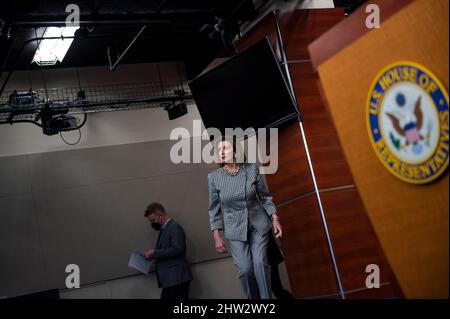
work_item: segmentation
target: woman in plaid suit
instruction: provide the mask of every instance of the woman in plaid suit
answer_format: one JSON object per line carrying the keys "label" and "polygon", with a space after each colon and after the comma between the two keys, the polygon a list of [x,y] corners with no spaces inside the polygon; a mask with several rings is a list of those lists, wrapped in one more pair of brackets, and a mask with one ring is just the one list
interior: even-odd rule
{"label": "woman in plaid suit", "polygon": [[209,214],[216,250],[220,253],[227,253],[227,248],[220,232],[222,229],[228,242],[233,260],[239,271],[239,277],[245,293],[249,299],[271,299],[271,270],[267,260],[267,250],[269,238],[269,231],[273,229],[277,239],[283,235],[276,209],[261,177],[257,165],[248,163],[236,163],[236,144],[222,138],[218,145],[221,167],[208,174],[209,200]]}

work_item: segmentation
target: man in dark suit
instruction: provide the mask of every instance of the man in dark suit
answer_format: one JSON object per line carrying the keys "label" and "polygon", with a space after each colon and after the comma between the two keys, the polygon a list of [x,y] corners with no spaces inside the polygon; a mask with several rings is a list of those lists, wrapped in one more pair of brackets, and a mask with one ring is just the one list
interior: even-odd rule
{"label": "man in dark suit", "polygon": [[160,231],[155,248],[144,253],[145,258],[149,260],[155,259],[156,272],[158,283],[158,287],[162,288],[161,299],[188,299],[190,282],[193,278],[190,269],[190,267],[186,259],[186,238],[185,233],[181,225],[167,215],[163,206],[159,203],[152,203],[146,208],[144,216],[148,219],[155,230]]}

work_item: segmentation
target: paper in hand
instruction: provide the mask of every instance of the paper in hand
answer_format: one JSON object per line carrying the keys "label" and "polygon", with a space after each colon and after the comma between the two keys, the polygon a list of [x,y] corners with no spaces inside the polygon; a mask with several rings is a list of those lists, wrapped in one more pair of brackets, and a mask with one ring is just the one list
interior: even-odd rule
{"label": "paper in hand", "polygon": [[137,270],[142,273],[147,274],[149,273],[151,265],[153,264],[154,260],[149,261],[145,259],[144,255],[138,250],[133,250],[132,254],[131,254],[128,266]]}

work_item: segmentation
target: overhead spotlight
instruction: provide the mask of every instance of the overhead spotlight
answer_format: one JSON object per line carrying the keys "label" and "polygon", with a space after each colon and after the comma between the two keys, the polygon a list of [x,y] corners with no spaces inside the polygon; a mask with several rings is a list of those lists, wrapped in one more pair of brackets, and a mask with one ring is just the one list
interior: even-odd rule
{"label": "overhead spotlight", "polygon": [[49,136],[57,134],[62,131],[68,131],[77,129],[81,127],[84,123],[80,125],[79,121],[75,116],[67,114],[69,109],[65,108],[59,109],[51,109],[48,104],[40,111],[40,115],[35,118],[35,121],[40,120],[42,128],[44,134]]}
{"label": "overhead spotlight", "polygon": [[78,90],[77,96],[73,101],[72,103],[76,105],[85,105],[87,104],[87,100],[86,93],[84,90],[80,90],[79,92]]}
{"label": "overhead spotlight", "polygon": [[39,97],[37,93],[30,88],[29,91],[20,91],[14,90],[9,96],[8,101],[8,105],[11,107],[24,109],[25,108],[29,108],[38,107],[40,102],[42,102],[42,99],[39,99]]}
{"label": "overhead spotlight", "polygon": [[187,106],[185,102],[179,102],[181,103],[174,104],[170,106],[164,108],[168,113],[169,120],[173,120],[182,116],[188,113],[187,108]]}

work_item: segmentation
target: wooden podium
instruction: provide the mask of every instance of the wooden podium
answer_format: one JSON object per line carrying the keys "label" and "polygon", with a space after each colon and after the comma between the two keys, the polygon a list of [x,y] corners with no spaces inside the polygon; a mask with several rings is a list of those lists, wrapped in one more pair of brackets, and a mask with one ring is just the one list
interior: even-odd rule
{"label": "wooden podium", "polygon": [[[320,78],[322,96],[335,127],[346,159],[363,203],[382,248],[406,298],[448,298],[449,246],[448,218],[449,208],[449,182],[448,169],[433,182],[422,185],[417,185],[403,181],[391,174],[378,158],[371,144],[366,121],[367,100],[373,81],[383,68],[398,61],[410,61],[426,67],[441,81],[444,88],[448,92],[449,70],[448,58],[449,54],[449,2],[445,0],[370,0],[381,8],[381,27],[377,29],[368,29],[365,24],[366,17],[365,6],[316,40],[308,47],[314,67]],[[448,115],[446,133],[448,142]]]}

